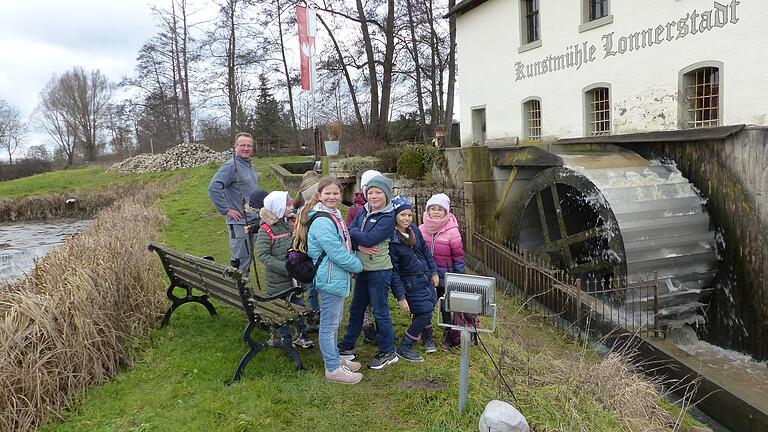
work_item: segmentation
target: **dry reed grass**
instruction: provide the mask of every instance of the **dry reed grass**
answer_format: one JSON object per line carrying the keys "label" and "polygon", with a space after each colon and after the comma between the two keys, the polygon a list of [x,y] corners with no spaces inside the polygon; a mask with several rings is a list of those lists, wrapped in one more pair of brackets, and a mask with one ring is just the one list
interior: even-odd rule
{"label": "dry reed grass", "polygon": [[155,324],[161,313],[164,300],[161,271],[145,246],[156,234],[165,217],[159,210],[146,204],[152,201],[155,191],[146,190],[124,199],[100,213],[86,231],[70,238],[39,261],[30,275],[0,291],[0,347],[0,431],[32,430],[58,416],[62,409],[72,405],[82,390],[110,379],[122,367],[131,363],[131,344]]}
{"label": "dry reed grass", "polygon": [[539,327],[530,319],[523,319],[522,324],[514,319],[497,328],[502,332],[498,338],[506,341],[500,349],[501,367],[507,381],[513,382],[517,400],[530,405],[559,407],[562,424],[554,427],[541,427],[532,429],[550,431],[591,430],[590,426],[594,427],[583,408],[593,401],[600,407],[613,415],[622,430],[630,432],[647,432],[680,430],[684,412],[676,416],[661,404],[666,382],[643,375],[639,367],[632,361],[635,354],[629,346],[614,351],[601,360],[584,348],[581,353],[567,356],[549,351],[549,346],[539,350],[535,341],[526,338],[527,332],[520,330],[527,326]]}
{"label": "dry reed grass", "polygon": [[45,195],[30,196],[21,198],[8,198],[0,199],[0,222],[8,222],[28,220],[40,220],[64,217],[80,217],[94,215],[99,211],[107,207],[122,197],[136,193],[136,187],[126,187],[105,191],[87,191],[75,193],[56,193]]}

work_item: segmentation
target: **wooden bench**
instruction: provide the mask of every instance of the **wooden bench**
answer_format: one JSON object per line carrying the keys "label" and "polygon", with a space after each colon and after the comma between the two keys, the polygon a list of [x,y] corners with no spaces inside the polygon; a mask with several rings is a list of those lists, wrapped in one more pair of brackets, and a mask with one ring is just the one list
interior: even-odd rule
{"label": "wooden bench", "polygon": [[[162,321],[161,327],[167,325],[174,310],[186,303],[199,303],[206,307],[210,315],[217,315],[215,308],[207,298],[213,297],[228,305],[241,310],[246,314],[248,322],[242,337],[248,349],[240,361],[233,377],[228,383],[238,381],[250,360],[258,353],[270,348],[277,348],[286,352],[294,362],[297,370],[303,370],[303,365],[298,353],[290,341],[283,343],[278,330],[283,325],[296,325],[297,320],[309,314],[308,309],[292,303],[291,299],[303,293],[303,288],[292,288],[276,294],[268,296],[253,291],[247,278],[237,269],[215,263],[211,257],[198,257],[178,252],[160,244],[150,243],[148,249],[157,253],[170,280],[170,284],[167,289],[167,296],[172,302]],[[256,342],[252,335],[256,328],[266,331],[268,337],[262,342]],[[184,295],[180,297],[173,292],[178,289],[183,290]],[[193,295],[193,289],[200,291],[202,295]]]}

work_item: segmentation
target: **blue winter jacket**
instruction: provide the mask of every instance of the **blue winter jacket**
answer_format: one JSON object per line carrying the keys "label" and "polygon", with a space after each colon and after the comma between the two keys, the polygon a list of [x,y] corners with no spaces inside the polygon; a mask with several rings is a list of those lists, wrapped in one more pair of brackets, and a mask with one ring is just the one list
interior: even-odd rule
{"label": "blue winter jacket", "polygon": [[392,234],[389,247],[389,252],[393,267],[391,286],[392,292],[398,300],[405,298],[412,313],[418,314],[432,311],[437,301],[436,292],[431,280],[432,276],[438,274],[436,263],[420,231],[416,225],[411,225],[410,230],[416,238],[416,244],[412,247],[402,242],[397,233]]}
{"label": "blue winter jacket", "polygon": [[[244,215],[243,199],[247,200],[250,196],[258,187],[258,181],[252,165],[249,159],[244,159],[236,156],[226,161],[214,176],[211,181],[208,188],[208,194],[211,201],[215,208],[224,216],[229,209],[235,209]],[[227,216],[226,224],[238,224],[243,225],[247,223],[243,217],[237,221]],[[254,223],[254,217],[248,216],[248,223]]]}
{"label": "blue winter jacket", "polygon": [[351,223],[349,228],[353,249],[357,250],[359,246],[370,247],[379,246],[379,253],[370,255],[358,251],[357,256],[362,262],[364,271],[368,271],[387,270],[392,268],[390,257],[388,251],[388,246],[390,237],[394,231],[396,223],[391,203],[376,211],[370,213],[370,203],[366,203]]}
{"label": "blue winter jacket", "polygon": [[[307,253],[316,263],[323,250],[327,253],[317,270],[314,281],[316,289],[327,293],[345,297],[349,295],[351,283],[351,277],[349,273],[359,273],[362,269],[362,265],[359,259],[351,252],[346,249],[342,232],[333,221],[325,217],[319,217],[312,222],[308,234],[308,242]],[[319,209],[319,205],[308,213],[308,218],[312,217]],[[327,213],[341,221],[341,214]]]}

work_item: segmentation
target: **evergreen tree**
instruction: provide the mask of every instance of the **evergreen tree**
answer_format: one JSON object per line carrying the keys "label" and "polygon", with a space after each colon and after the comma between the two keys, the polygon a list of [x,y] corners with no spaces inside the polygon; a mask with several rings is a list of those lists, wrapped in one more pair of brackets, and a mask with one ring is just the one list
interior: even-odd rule
{"label": "evergreen tree", "polygon": [[292,129],[288,115],[285,111],[280,101],[275,98],[266,76],[263,73],[260,77],[259,91],[255,113],[251,118],[246,120],[246,130],[252,129],[251,133],[255,138],[257,149],[268,153],[279,152],[288,148],[291,141]]}

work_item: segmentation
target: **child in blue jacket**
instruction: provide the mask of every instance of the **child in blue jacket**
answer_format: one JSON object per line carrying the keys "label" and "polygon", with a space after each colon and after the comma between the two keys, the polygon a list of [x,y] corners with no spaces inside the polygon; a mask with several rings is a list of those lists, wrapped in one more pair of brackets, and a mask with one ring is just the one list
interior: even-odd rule
{"label": "child in blue jacket", "polygon": [[394,330],[389,309],[389,295],[392,273],[392,264],[388,249],[390,236],[394,232],[395,224],[391,203],[392,193],[392,182],[384,176],[376,176],[368,181],[366,192],[367,202],[355,218],[349,228],[353,249],[357,250],[357,256],[362,261],[363,271],[357,275],[350,309],[348,326],[339,348],[341,355],[351,359],[355,356],[353,349],[362,330],[365,310],[370,302],[379,334],[378,343],[379,352],[368,364],[369,368],[377,370],[397,362],[398,358],[395,352],[394,341]]}
{"label": "child in blue jacket", "polygon": [[[343,315],[344,299],[349,295],[351,284],[351,274],[362,270],[362,265],[353,252],[350,237],[341,215],[337,207],[341,202],[341,186],[334,177],[325,177],[318,182],[318,190],[311,199],[299,212],[295,236],[294,248],[305,251],[315,264],[319,262],[313,283],[317,291],[320,305],[320,318],[318,339],[325,366],[325,376],[328,380],[345,384],[355,384],[361,381],[363,377],[358,371],[361,367],[360,363],[340,357],[337,345],[339,326]],[[315,215],[319,215],[310,223],[310,219]]]}
{"label": "child in blue jacket", "polygon": [[409,361],[420,362],[425,359],[412,348],[426,329],[431,335],[431,319],[437,300],[435,287],[440,283],[436,263],[417,226],[412,224],[413,218],[413,207],[403,196],[397,196],[392,200],[396,222],[396,229],[390,240],[389,251],[393,267],[391,289],[403,310],[412,314],[411,324],[405,332],[396,353],[399,357]]}

